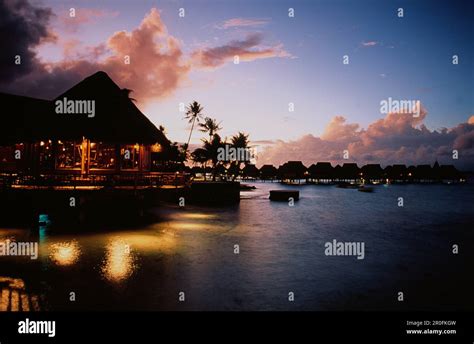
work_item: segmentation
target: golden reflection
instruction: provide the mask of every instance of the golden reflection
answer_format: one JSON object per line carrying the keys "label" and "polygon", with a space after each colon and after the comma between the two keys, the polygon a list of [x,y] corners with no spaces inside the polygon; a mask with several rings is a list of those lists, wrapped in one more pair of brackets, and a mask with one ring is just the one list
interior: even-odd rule
{"label": "golden reflection", "polygon": [[179,214],[177,217],[179,218],[190,219],[211,219],[216,218],[216,215],[214,214],[195,213],[194,213],[187,213],[183,214]]}
{"label": "golden reflection", "polygon": [[24,311],[26,312],[31,311],[40,311],[41,309],[38,296],[34,294],[29,293],[25,287],[25,284],[23,280],[18,278],[12,278],[0,276],[0,312],[5,312],[9,311],[13,312]]}
{"label": "golden reflection", "polygon": [[129,244],[120,238],[114,238],[106,247],[106,256],[102,268],[102,272],[105,278],[114,282],[122,282],[130,277],[136,268],[136,259]]}
{"label": "golden reflection", "polygon": [[203,222],[185,222],[178,221],[174,222],[169,224],[171,225],[169,225],[171,229],[176,231],[183,230],[188,230],[200,232],[212,231],[215,232],[221,232],[226,230],[226,227],[217,225],[215,224]]}
{"label": "golden reflection", "polygon": [[71,241],[55,243],[50,245],[50,252],[49,257],[55,264],[63,266],[68,266],[73,264],[77,262],[81,253],[81,251],[78,242],[74,240]]}

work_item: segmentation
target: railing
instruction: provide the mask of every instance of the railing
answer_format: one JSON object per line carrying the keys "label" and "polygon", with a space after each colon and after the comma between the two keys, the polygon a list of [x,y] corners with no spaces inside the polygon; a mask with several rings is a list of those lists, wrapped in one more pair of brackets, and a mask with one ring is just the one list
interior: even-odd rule
{"label": "railing", "polygon": [[87,176],[68,174],[55,174],[27,175],[8,173],[0,174],[0,190],[14,186],[37,187],[110,187],[140,187],[185,186],[189,181],[189,175],[184,173],[158,172],[148,172],[146,173],[124,173],[111,175],[95,174],[90,174]]}

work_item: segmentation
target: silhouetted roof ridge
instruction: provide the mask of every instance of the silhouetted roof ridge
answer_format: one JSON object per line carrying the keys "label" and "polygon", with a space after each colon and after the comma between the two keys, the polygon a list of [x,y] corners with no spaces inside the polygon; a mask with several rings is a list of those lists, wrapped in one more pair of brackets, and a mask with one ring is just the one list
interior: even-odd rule
{"label": "silhouetted roof ridge", "polygon": [[[0,93],[0,100],[4,106],[5,112],[15,113],[15,116],[3,116],[6,125],[0,131],[0,141],[5,142],[19,142],[46,139],[79,140],[83,137],[102,142],[145,143],[157,143],[167,145],[169,141],[163,133],[143,114],[123,90],[103,71],[99,71],[87,77],[53,100],[38,100],[28,97]],[[91,115],[82,113],[73,115],[56,112],[56,104],[58,100],[63,101],[64,97],[68,100],[93,101],[92,105],[93,109]]]}
{"label": "silhouetted roof ridge", "polygon": [[49,100],[45,99],[27,96],[16,94],[12,94],[4,92],[0,92],[0,96],[4,97],[8,97],[12,99],[21,100],[33,101],[44,102],[49,102]]}
{"label": "silhouetted roof ridge", "polygon": [[[102,71],[99,71],[85,78],[70,88],[54,99],[54,100],[61,99],[65,97],[74,98],[77,96],[77,93],[93,93],[99,89],[101,94],[113,93],[116,92],[118,96],[122,89],[114,82],[106,72]],[[81,98],[84,96],[80,94]]]}

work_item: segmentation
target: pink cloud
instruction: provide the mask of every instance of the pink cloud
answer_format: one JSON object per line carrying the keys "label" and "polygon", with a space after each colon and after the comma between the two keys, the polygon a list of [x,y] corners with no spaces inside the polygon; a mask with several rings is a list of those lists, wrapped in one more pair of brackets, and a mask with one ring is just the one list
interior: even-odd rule
{"label": "pink cloud", "polygon": [[227,20],[222,23],[217,25],[217,28],[224,29],[239,27],[256,27],[266,25],[269,21],[269,19],[265,18],[234,18]]}
{"label": "pink cloud", "polygon": [[360,125],[356,124],[346,124],[346,119],[342,116],[335,116],[327,126],[321,138],[325,140],[331,141],[346,140],[354,139],[358,135],[357,131]]}
{"label": "pink cloud", "polygon": [[285,50],[281,44],[268,47],[262,47],[260,46],[263,40],[263,35],[259,33],[254,33],[247,36],[247,38],[243,40],[234,40],[224,45],[212,48],[207,48],[199,49],[192,54],[193,63],[198,67],[209,68],[213,68],[218,67],[234,59],[234,56],[239,56],[239,61],[252,61],[258,59],[262,59],[276,57],[292,57],[292,55]]}
{"label": "pink cloud", "polygon": [[[157,9],[152,9],[144,18],[138,27],[130,32],[124,31],[115,32],[105,43],[93,46],[84,46],[79,40],[69,39],[60,41],[64,54],[64,59],[55,63],[38,63],[32,73],[17,80],[15,86],[20,89],[22,94],[33,95],[48,98],[54,97],[85,77],[99,70],[104,70],[122,87],[132,89],[135,97],[143,101],[153,98],[163,98],[172,93],[188,75],[190,67],[183,55],[180,43],[177,39],[168,33]],[[126,56],[130,57],[130,64],[126,64]]]}
{"label": "pink cloud", "polygon": [[67,32],[72,33],[76,32],[83,24],[91,23],[103,18],[110,18],[115,17],[119,15],[119,11],[107,11],[102,9],[88,8],[75,8],[75,16],[71,18],[69,9],[63,13],[59,14],[59,21],[61,29]]}
{"label": "pink cloud", "polygon": [[365,47],[372,47],[378,45],[378,42],[374,41],[364,41],[366,42],[362,42],[362,46]]}
{"label": "pink cloud", "polygon": [[[188,55],[184,55],[181,41],[169,33],[158,9],[154,8],[147,13],[138,27],[130,31],[119,31],[110,36],[107,41],[93,46],[88,46],[73,37],[63,38],[56,42],[63,50],[63,58],[56,62],[36,59],[35,64],[28,74],[17,77],[14,84],[3,85],[3,91],[45,98],[51,98],[63,92],[83,78],[100,70],[107,72],[118,85],[134,90],[133,96],[140,101],[146,102],[153,99],[160,99],[170,95],[183,84],[192,68],[216,68],[232,60],[237,54],[242,62],[274,57],[290,57],[281,44],[270,46],[263,45],[263,35],[254,33],[243,40],[235,40],[219,47],[198,49]],[[89,10],[82,9],[76,11],[76,23],[82,23],[109,15],[99,10]],[[44,34],[36,40],[34,46],[27,46],[28,51],[38,47],[42,36],[47,37],[46,31],[49,17],[42,24]],[[124,63],[127,55],[131,64]]]}
{"label": "pink cloud", "polygon": [[[415,164],[432,163],[436,160],[443,164],[453,164],[461,168],[474,169],[474,123],[462,123],[452,128],[444,128],[440,130],[429,130],[423,123],[427,115],[427,110],[423,110],[418,118],[407,114],[391,113],[369,125],[367,129],[359,129],[359,125],[355,123],[346,123],[346,119],[341,116],[334,117],[329,124],[321,137],[316,137],[310,134],[306,135],[295,141],[279,141],[264,150],[258,157],[258,165],[273,164],[278,165],[290,160],[300,160],[307,165],[320,161],[329,161],[334,164],[340,164],[346,162],[356,162],[360,164],[373,163],[380,163],[384,165],[399,163],[406,164]],[[343,159],[344,150],[349,150],[349,160]],[[453,150],[458,150],[458,160],[453,159]]]}

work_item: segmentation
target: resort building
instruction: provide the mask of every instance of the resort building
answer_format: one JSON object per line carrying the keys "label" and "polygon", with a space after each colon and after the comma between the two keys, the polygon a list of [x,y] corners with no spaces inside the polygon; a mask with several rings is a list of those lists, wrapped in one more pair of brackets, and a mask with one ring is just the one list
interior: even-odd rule
{"label": "resort building", "polygon": [[152,157],[159,155],[170,148],[170,142],[165,136],[137,107],[129,96],[130,91],[117,86],[105,72],[96,72],[53,100],[45,100],[0,93],[0,101],[2,105],[2,124],[0,128],[0,174],[8,174],[24,178],[29,176],[45,178],[59,176],[71,176],[83,178],[94,176],[102,176],[151,173],[152,167]]}

